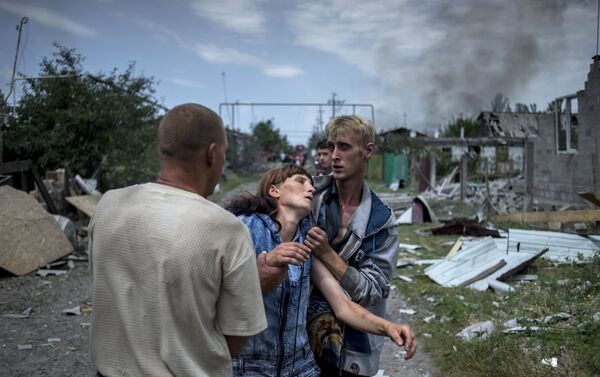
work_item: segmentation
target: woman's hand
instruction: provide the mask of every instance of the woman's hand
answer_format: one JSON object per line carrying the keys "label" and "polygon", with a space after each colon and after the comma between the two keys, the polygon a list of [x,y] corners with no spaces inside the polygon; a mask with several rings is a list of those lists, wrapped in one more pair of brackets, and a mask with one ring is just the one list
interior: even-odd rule
{"label": "woman's hand", "polygon": [[406,352],[404,358],[407,360],[413,357],[416,351],[417,347],[413,332],[410,326],[408,325],[389,322],[385,329],[386,335],[396,343],[400,347],[404,346]]}
{"label": "woman's hand", "polygon": [[265,256],[265,262],[267,266],[278,267],[286,266],[288,264],[299,265],[310,257],[311,250],[307,246],[297,242],[283,242]]}
{"label": "woman's hand", "polygon": [[304,244],[310,248],[315,256],[320,257],[331,250],[326,232],[318,227],[314,226],[308,231]]}

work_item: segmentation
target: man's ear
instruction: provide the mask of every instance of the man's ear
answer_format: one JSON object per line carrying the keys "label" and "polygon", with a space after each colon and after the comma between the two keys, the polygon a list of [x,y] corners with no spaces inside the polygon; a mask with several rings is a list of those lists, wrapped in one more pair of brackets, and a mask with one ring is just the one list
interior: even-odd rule
{"label": "man's ear", "polygon": [[375,144],[371,142],[370,144],[369,142],[365,148],[364,156],[367,161],[370,160],[376,149],[376,148]]}
{"label": "man's ear", "polygon": [[216,143],[212,143],[207,147],[206,154],[207,160],[207,164],[210,166],[214,164],[216,159],[216,152],[217,147]]}
{"label": "man's ear", "polygon": [[280,193],[278,188],[274,185],[271,185],[269,189],[269,195],[275,199],[277,199],[280,197]]}

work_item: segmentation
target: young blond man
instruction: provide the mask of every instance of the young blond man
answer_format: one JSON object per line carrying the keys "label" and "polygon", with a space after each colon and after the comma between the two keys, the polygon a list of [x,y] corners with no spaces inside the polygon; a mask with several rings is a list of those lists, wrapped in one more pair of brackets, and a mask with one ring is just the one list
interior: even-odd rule
{"label": "young blond man", "polygon": [[[337,116],[326,127],[327,142],[331,153],[332,167],[332,176],[315,177],[316,193],[314,197],[312,216],[317,226],[312,228],[305,242],[312,250],[313,254],[323,262],[353,300],[379,316],[385,316],[387,298],[390,290],[390,281],[395,268],[398,250],[398,233],[394,213],[369,188],[365,180],[367,165],[375,150],[373,127],[369,121],[359,116]],[[315,290],[311,297],[308,316],[308,327],[313,349],[323,376],[371,376],[376,375],[384,339],[341,325],[336,319],[320,292]],[[314,245],[323,244],[324,239],[328,241],[325,247],[313,248]]]}

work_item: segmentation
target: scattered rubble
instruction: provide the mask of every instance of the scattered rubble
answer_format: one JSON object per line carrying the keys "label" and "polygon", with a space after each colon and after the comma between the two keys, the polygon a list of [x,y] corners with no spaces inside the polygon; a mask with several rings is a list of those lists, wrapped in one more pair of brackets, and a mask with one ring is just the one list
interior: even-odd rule
{"label": "scattered rubble", "polygon": [[493,322],[488,320],[489,321],[480,322],[467,327],[457,334],[455,335],[465,341],[469,342],[476,338],[485,339],[491,335],[495,328]]}
{"label": "scattered rubble", "polygon": [[36,272],[36,274],[42,277],[51,276],[58,276],[66,274],[67,272],[66,270],[50,269],[38,269]]}
{"label": "scattered rubble", "polygon": [[70,315],[80,316],[82,313],[81,314],[81,309],[79,305],[76,306],[72,308],[68,308],[62,311],[63,314]]}
{"label": "scattered rubble", "polygon": [[[555,263],[583,263],[600,251],[600,236],[584,236],[559,232],[520,230],[522,229],[509,229],[506,238],[459,239],[446,258],[425,269],[425,274],[438,284],[446,287],[465,286],[482,291],[491,288],[500,293],[507,293],[513,291],[513,287],[504,282],[529,265],[540,256]],[[536,275],[522,275],[511,278],[512,281],[537,280]]]}

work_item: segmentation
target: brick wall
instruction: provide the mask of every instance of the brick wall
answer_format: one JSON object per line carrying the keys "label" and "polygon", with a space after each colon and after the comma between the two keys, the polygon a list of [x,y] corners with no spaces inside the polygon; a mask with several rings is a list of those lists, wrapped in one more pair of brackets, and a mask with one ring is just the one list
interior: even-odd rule
{"label": "brick wall", "polygon": [[600,198],[600,164],[598,158],[600,151],[600,60],[596,59],[590,66],[590,70],[583,89],[577,93],[578,111],[578,144],[576,153],[557,153],[557,147],[554,114],[541,114],[538,120],[538,127],[539,137],[534,140],[533,171],[533,193],[534,197],[547,200],[589,206],[593,206],[578,196],[577,192],[588,191],[595,192]]}

